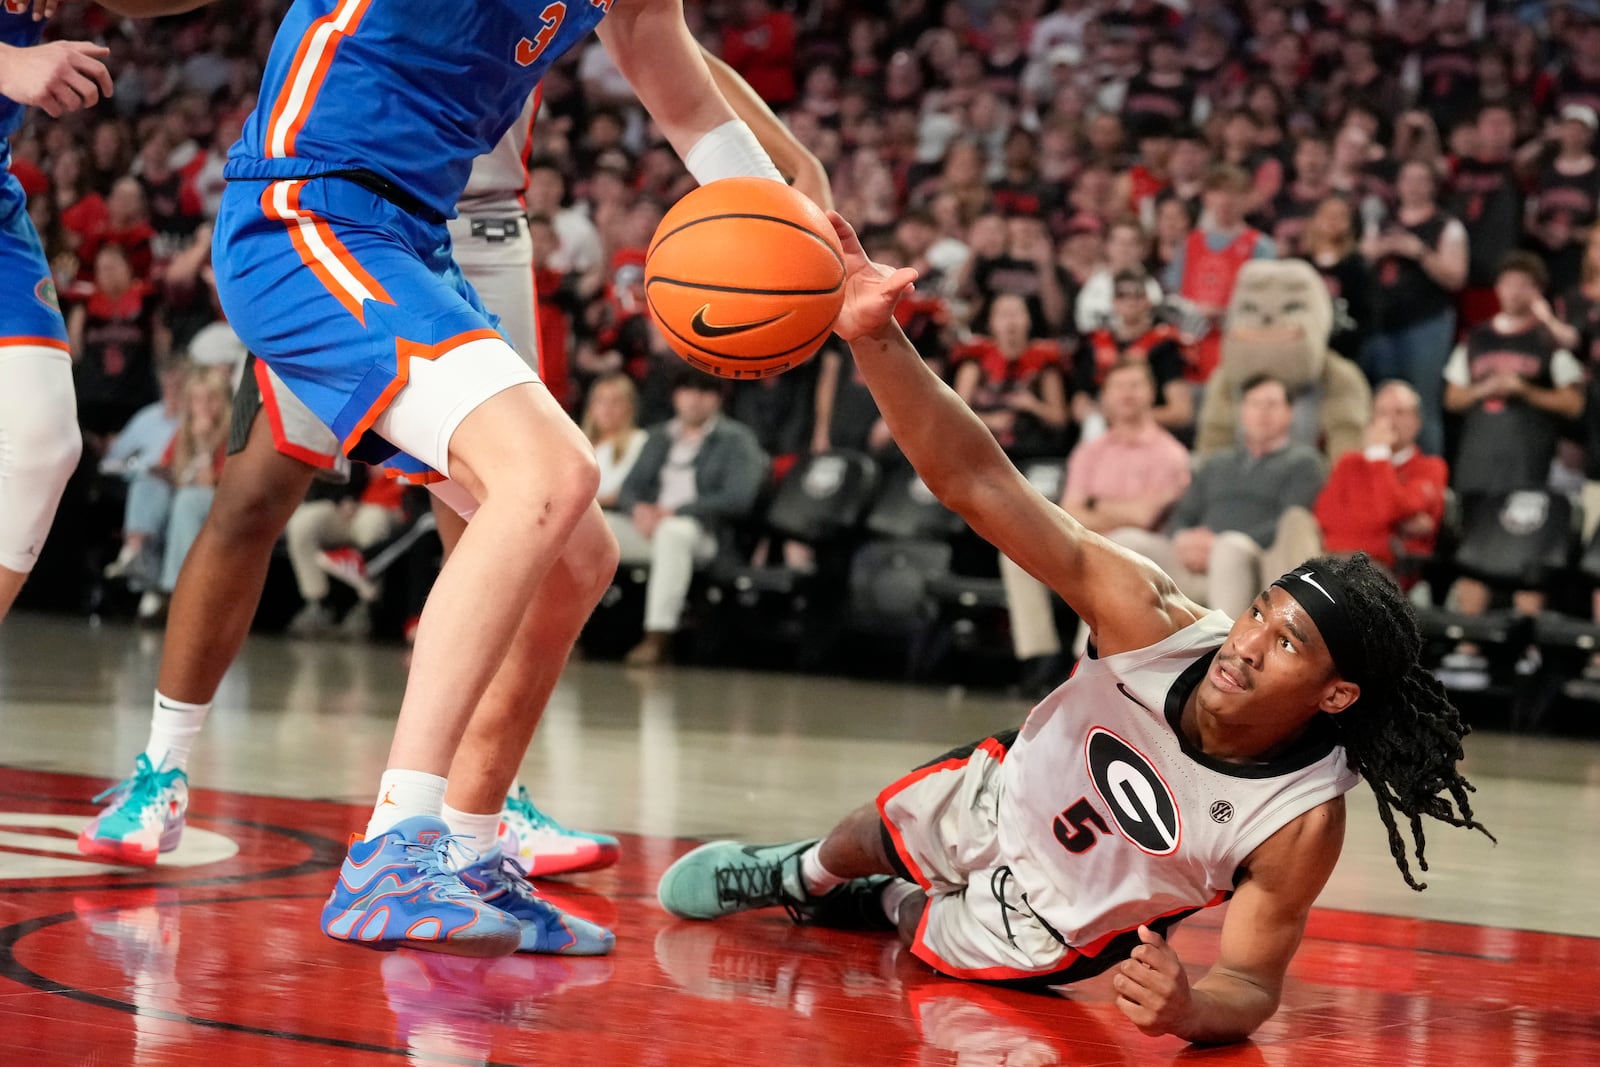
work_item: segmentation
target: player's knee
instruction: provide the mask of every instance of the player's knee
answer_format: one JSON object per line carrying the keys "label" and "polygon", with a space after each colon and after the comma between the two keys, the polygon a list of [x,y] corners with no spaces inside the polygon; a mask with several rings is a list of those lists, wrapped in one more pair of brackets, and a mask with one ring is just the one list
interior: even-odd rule
{"label": "player's knee", "polygon": [[83,440],[74,420],[60,421],[56,419],[35,418],[26,420],[19,426],[11,457],[18,483],[30,486],[30,492],[53,497],[58,497],[79,464],[83,448]]}
{"label": "player's knee", "polygon": [[524,459],[515,450],[510,455],[519,457],[479,474],[485,496],[481,503],[498,501],[523,511],[527,522],[541,527],[552,524],[570,528],[576,525],[592,504],[599,485],[599,469],[591,448],[569,447],[563,443],[536,456],[530,450]]}
{"label": "player's knee", "polygon": [[214,496],[206,522],[214,532],[236,546],[275,543],[285,526],[283,516],[284,502],[271,487],[253,479],[242,478],[224,482]]}

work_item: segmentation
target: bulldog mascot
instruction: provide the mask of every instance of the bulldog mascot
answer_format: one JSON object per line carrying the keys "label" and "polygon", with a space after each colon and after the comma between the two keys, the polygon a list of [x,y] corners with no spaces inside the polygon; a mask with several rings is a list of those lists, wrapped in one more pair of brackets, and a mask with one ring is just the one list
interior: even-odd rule
{"label": "bulldog mascot", "polygon": [[1269,375],[1283,381],[1295,403],[1294,440],[1323,451],[1332,463],[1345,452],[1360,449],[1371,408],[1371,389],[1358,365],[1327,347],[1335,313],[1324,282],[1312,265],[1300,260],[1252,260],[1241,268],[1227,311],[1219,366],[1206,385],[1195,449],[1201,457],[1236,444],[1238,392],[1244,383],[1259,375]]}

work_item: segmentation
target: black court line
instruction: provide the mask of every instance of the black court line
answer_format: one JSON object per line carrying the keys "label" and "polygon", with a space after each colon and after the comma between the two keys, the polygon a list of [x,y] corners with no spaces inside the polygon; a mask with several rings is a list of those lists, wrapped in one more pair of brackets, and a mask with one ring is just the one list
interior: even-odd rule
{"label": "black court line", "polygon": [[[74,988],[60,988],[63,983],[48,978],[20,963],[15,954],[17,943],[34,932],[79,919],[75,911],[25,920],[0,929],[0,976],[35,991],[122,1013],[212,1029],[346,1050],[392,1055],[407,1059],[412,1058],[411,1050],[400,1047],[224,1021],[145,1007],[111,997]],[[232,898],[224,897],[174,901],[153,906],[166,908],[200,904],[228,904],[259,901],[321,899],[311,894],[274,894]],[[517,1067],[513,1064],[442,1054],[429,1054],[430,1061],[486,1067]]]}
{"label": "black court line", "polygon": [[[31,885],[20,881],[14,885],[0,877],[5,894],[81,891],[95,889],[126,889],[211,887],[242,884],[294,877],[311,873],[336,870],[345,858],[348,845],[308,831],[231,817],[202,815],[195,818],[197,822],[230,824],[284,837],[309,847],[312,855],[299,863],[252,872],[189,879],[155,880],[138,880],[149,869],[129,866],[126,874],[88,874],[81,876],[66,875],[49,881],[53,884]],[[0,799],[19,799],[42,803],[89,806],[89,802],[49,796],[0,791]],[[194,868],[165,868],[169,871]]]}

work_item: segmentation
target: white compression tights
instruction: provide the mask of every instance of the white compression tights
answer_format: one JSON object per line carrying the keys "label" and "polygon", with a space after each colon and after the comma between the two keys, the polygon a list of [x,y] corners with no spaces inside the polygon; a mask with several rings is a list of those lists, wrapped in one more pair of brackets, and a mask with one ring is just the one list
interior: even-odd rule
{"label": "white compression tights", "polygon": [[66,353],[40,346],[0,346],[0,567],[23,574],[31,572],[66,485],[79,460],[83,442],[78,428],[71,362]]}

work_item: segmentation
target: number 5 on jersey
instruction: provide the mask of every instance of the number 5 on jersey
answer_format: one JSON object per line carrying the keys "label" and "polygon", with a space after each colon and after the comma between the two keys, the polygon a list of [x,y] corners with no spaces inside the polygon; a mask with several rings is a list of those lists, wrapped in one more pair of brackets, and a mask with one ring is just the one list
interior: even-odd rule
{"label": "number 5 on jersey", "polygon": [[[567,13],[567,3],[562,0],[556,0],[545,7],[540,13],[541,27],[532,40],[525,37],[518,41],[516,56],[518,64],[525,67],[534,65],[558,33]],[[614,0],[589,0],[590,5],[609,12]]]}
{"label": "number 5 on jersey", "polygon": [[1109,834],[1110,830],[1106,820],[1091,804],[1084,796],[1056,817],[1053,827],[1055,836],[1059,843],[1074,855],[1088,851],[1098,842],[1096,831],[1103,836]]}

